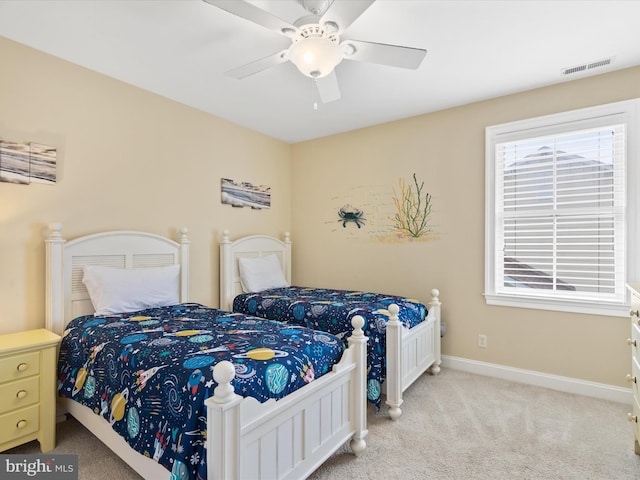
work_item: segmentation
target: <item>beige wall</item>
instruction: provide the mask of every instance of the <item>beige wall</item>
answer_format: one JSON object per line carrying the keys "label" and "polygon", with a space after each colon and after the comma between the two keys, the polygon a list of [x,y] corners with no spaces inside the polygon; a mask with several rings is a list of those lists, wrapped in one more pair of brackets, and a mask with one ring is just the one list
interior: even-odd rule
{"label": "beige wall", "polygon": [[[290,146],[286,144],[10,41],[0,38],[0,138],[21,142],[38,142],[58,147],[58,183],[54,186],[33,184],[28,186],[0,182],[0,333],[44,327],[44,254],[43,229],[51,222],[62,221],[65,239],[108,229],[134,229],[172,236],[183,226],[189,228],[192,243],[191,300],[212,305],[218,305],[218,266],[217,239],[222,229],[229,228],[234,236],[262,232],[276,235],[290,228]],[[233,208],[220,202],[220,177],[272,186],[272,209],[259,211]]]}
{"label": "beige wall", "polygon": [[[292,171],[293,276],[295,283],[377,291],[413,296],[428,301],[430,288],[439,288],[448,332],[443,341],[443,352],[449,355],[625,387],[624,377],[629,370],[629,350],[625,343],[630,330],[628,319],[491,306],[487,306],[482,295],[484,287],[484,130],[486,126],[631,98],[640,97],[640,67],[570,82],[294,145]],[[425,184],[425,189],[433,195],[435,237],[427,242],[399,243],[377,240],[367,234],[384,220],[388,206],[378,209],[375,205],[388,203],[399,178],[409,179],[414,172]],[[352,223],[344,229],[337,221],[337,211],[342,204],[351,202],[364,208],[366,219],[371,214],[377,225],[366,225],[359,231]],[[478,333],[488,335],[488,347],[484,350],[477,346]]]}

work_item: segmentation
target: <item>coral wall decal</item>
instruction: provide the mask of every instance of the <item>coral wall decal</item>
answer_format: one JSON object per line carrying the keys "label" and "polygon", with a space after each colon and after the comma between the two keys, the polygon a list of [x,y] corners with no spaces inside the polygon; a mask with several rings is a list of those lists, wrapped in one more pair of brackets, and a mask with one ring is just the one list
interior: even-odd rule
{"label": "coral wall decal", "polygon": [[432,207],[431,200],[431,195],[427,192],[423,193],[424,187],[424,182],[419,183],[415,173],[413,175],[413,185],[407,185],[403,178],[399,179],[399,191],[393,190],[394,194],[393,199],[396,209],[395,215],[389,218],[393,223],[392,230],[402,237],[417,238],[423,237],[431,232],[430,220]]}

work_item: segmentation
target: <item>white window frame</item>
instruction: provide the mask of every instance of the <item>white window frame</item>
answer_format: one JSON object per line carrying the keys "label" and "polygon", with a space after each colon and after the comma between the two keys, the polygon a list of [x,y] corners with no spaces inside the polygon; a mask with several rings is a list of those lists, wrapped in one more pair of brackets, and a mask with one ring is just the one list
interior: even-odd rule
{"label": "white window frame", "polygon": [[506,306],[625,317],[629,315],[629,296],[627,292],[624,302],[610,302],[567,299],[552,295],[528,295],[523,293],[511,294],[498,292],[496,286],[495,256],[496,226],[496,145],[505,142],[591,128],[601,126],[624,123],[626,127],[626,165],[625,180],[626,184],[625,255],[626,281],[640,281],[640,196],[635,191],[640,188],[640,159],[638,155],[638,143],[640,139],[640,98],[625,101],[486,127],[485,138],[485,290],[484,296],[487,304]]}

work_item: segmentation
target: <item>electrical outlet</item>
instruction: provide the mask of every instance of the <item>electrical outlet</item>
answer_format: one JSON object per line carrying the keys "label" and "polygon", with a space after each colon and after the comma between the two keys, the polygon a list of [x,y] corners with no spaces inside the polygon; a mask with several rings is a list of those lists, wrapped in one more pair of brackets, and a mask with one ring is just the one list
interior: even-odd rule
{"label": "electrical outlet", "polygon": [[482,348],[486,348],[487,346],[487,336],[484,334],[479,334],[478,337],[478,346]]}

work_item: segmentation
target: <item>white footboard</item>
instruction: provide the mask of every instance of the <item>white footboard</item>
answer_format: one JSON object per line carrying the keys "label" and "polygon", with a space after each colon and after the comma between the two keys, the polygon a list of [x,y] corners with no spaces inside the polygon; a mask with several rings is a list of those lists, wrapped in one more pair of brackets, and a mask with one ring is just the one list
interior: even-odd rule
{"label": "white footboard", "polygon": [[389,415],[394,421],[402,415],[403,393],[417,378],[430,368],[433,374],[438,374],[440,370],[441,359],[440,338],[440,308],[439,293],[438,289],[433,289],[428,314],[424,321],[410,329],[405,328],[399,321],[398,316],[399,309],[397,305],[393,304],[389,306],[390,317],[386,329],[386,353],[387,365],[385,385],[386,395],[386,403],[389,408]]}
{"label": "white footboard", "polygon": [[352,451],[358,456],[365,449],[366,423],[366,338],[361,330],[365,320],[358,316],[353,319],[354,332],[349,339],[349,346],[339,364],[330,372],[301,389],[278,401],[272,400],[261,404],[252,398],[243,398],[235,394],[230,383],[235,373],[232,363],[220,362],[214,369],[214,377],[218,385],[213,396],[206,400],[208,416],[208,437],[207,454],[208,476],[209,480],[262,479],[297,479],[306,477],[350,438]]}

